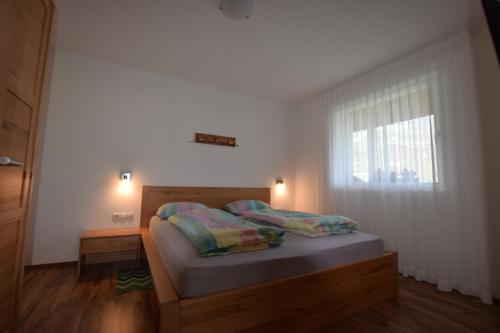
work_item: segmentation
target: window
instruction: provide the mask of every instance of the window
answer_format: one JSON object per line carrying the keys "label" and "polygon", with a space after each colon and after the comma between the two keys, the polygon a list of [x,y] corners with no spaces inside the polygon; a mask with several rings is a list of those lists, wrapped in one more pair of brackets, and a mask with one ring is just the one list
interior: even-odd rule
{"label": "window", "polygon": [[436,152],[436,136],[434,115],[432,111],[431,91],[430,87],[425,87],[394,96],[382,98],[376,102],[368,103],[364,100],[353,104],[347,115],[347,120],[350,125],[352,146],[351,154],[352,166],[352,182],[360,183],[438,183]]}

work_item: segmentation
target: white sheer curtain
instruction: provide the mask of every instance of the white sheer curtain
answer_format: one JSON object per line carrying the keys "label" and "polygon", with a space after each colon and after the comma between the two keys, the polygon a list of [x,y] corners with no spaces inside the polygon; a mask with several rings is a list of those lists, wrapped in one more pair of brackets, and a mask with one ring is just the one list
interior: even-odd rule
{"label": "white sheer curtain", "polygon": [[485,229],[485,213],[483,196],[478,118],[468,37],[463,33],[404,57],[320,95],[309,103],[320,129],[318,147],[328,147],[318,154],[320,210],[327,213],[343,214],[359,221],[361,230],[380,235],[388,248],[399,251],[399,269],[403,275],[437,284],[439,289],[447,291],[455,289],[465,294],[479,296],[485,303],[492,303],[488,282]]}

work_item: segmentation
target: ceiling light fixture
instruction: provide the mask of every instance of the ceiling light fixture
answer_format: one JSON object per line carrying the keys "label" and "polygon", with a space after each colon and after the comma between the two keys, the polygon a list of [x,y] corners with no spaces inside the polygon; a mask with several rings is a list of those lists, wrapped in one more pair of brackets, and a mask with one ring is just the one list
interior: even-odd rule
{"label": "ceiling light fixture", "polygon": [[221,0],[219,8],[227,17],[236,20],[241,20],[250,18],[253,13],[255,9],[255,0]]}

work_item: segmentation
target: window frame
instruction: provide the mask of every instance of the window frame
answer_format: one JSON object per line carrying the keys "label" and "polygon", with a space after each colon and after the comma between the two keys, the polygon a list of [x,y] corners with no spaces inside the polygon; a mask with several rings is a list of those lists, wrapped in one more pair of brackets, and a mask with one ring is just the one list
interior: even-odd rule
{"label": "window frame", "polygon": [[[438,126],[436,126],[437,118],[436,113],[438,105],[437,80],[437,73],[433,71],[430,75],[430,81],[428,76],[422,76],[415,81],[412,85],[407,82],[403,83],[406,89],[402,89],[398,86],[383,90],[386,93],[376,102],[366,103],[370,96],[362,97],[341,106],[346,117],[352,119],[343,119],[352,125],[348,126],[349,142],[351,148],[348,155],[349,163],[347,178],[347,184],[354,187],[358,186],[362,187],[368,184],[371,184],[395,188],[408,187],[433,188],[442,186],[442,175],[439,165],[438,142],[439,134]],[[384,172],[390,173],[389,150],[388,138],[387,136],[388,126],[392,123],[384,123],[380,125],[365,125],[366,128],[356,131],[354,124],[354,118],[356,113],[370,112],[369,108],[385,102],[393,103],[396,100],[401,99],[405,94],[409,99],[411,94],[423,90],[428,90],[428,104],[429,109],[427,114],[423,113],[421,117],[415,117],[400,121],[395,121],[391,124],[401,123],[422,118],[429,117],[429,130],[432,176],[432,181],[420,181],[416,182],[406,181],[388,181],[380,178],[376,173],[377,168],[375,160],[377,141],[375,137],[378,128],[383,128],[383,144],[382,144],[384,160],[383,162]],[[368,180],[356,181],[354,162],[354,133],[366,131],[367,172]],[[394,91],[399,89],[399,93],[395,95]]]}

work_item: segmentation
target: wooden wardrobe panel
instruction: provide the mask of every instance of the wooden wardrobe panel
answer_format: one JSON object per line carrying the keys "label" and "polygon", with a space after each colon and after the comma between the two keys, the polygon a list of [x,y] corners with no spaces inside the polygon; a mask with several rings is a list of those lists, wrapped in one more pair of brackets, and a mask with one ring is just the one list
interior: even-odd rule
{"label": "wooden wardrobe panel", "polygon": [[50,31],[53,6],[49,0],[0,0],[0,25],[3,29],[0,34],[0,70],[0,156],[20,161],[21,165],[0,165],[0,333],[15,331],[16,316],[22,281],[24,250],[25,226],[32,188],[33,159],[36,135],[38,128],[39,109]]}
{"label": "wooden wardrobe panel", "polygon": [[2,235],[0,238],[0,300],[0,332],[3,332],[9,329],[9,317],[13,316],[13,309],[12,304],[14,304],[16,280],[16,250],[18,247],[18,234],[20,221],[12,221],[5,224],[0,224],[0,234]]}
{"label": "wooden wardrobe panel", "polygon": [[2,0],[0,3],[0,111],[5,107],[5,96],[7,92],[7,86],[12,60],[12,53],[13,53],[11,45],[13,45],[14,36],[14,15],[9,15],[15,11],[15,5],[14,0]]}
{"label": "wooden wardrobe panel", "polygon": [[33,112],[31,108],[9,91],[6,96],[6,106],[4,110],[0,112],[2,116],[0,119],[0,156],[8,156],[24,164],[23,166],[17,167],[0,167],[0,213],[10,209],[21,208],[23,203],[22,201],[26,170],[27,167],[26,162],[29,149],[30,137],[31,120]]}
{"label": "wooden wardrobe panel", "polygon": [[37,101],[37,79],[40,74],[38,70],[39,64],[41,57],[44,27],[47,11],[48,10],[44,2],[40,0],[17,0],[16,13],[16,23],[14,31],[14,39],[13,60],[10,73],[10,77],[9,88],[26,102],[33,107]]}

